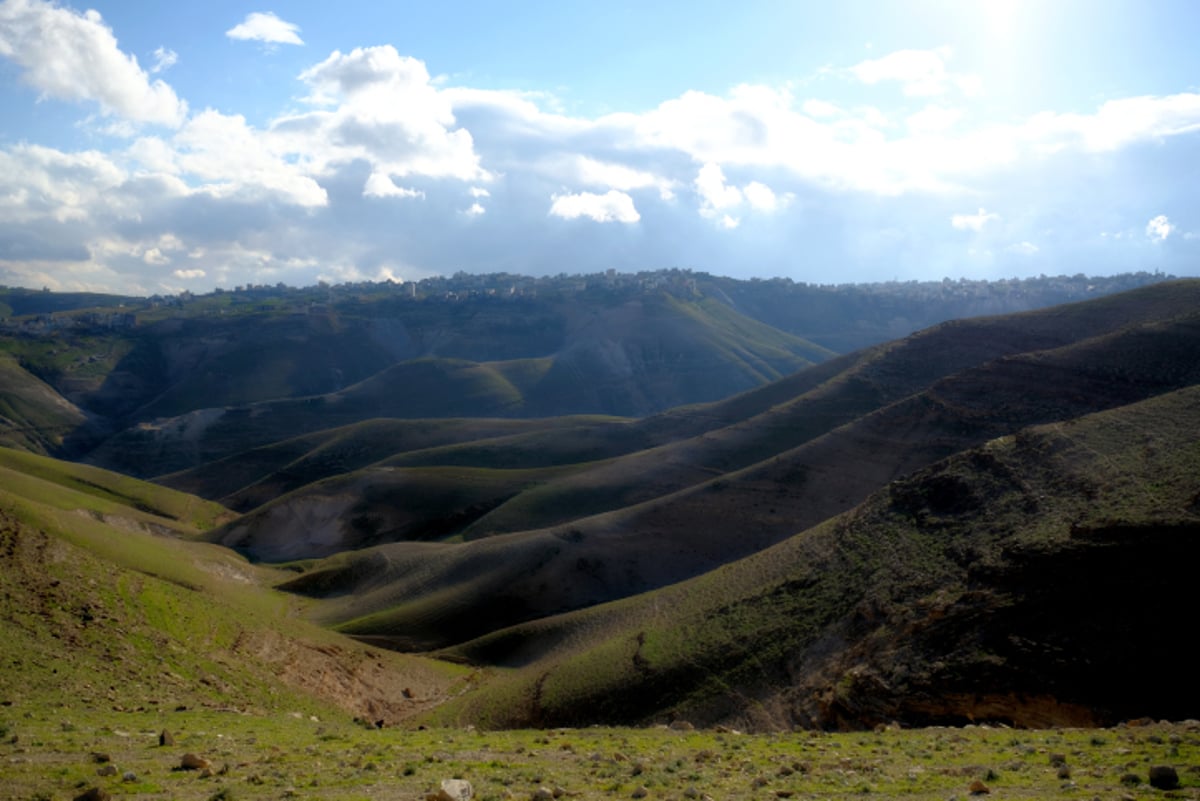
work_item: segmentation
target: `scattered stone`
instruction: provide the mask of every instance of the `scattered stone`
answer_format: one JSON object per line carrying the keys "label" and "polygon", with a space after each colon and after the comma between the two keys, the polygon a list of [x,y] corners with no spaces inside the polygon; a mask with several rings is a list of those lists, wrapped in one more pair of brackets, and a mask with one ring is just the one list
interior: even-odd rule
{"label": "scattered stone", "polygon": [[116,766],[110,763],[101,766],[97,771],[97,776],[104,777],[115,776],[118,771]]}
{"label": "scattered stone", "polygon": [[1179,788],[1180,784],[1178,775],[1176,769],[1170,766],[1152,766],[1149,770],[1149,781],[1150,785],[1157,789],[1164,790],[1171,790]]}
{"label": "scattered stone", "polygon": [[183,755],[180,762],[180,769],[185,770],[202,770],[206,768],[211,768],[211,764],[208,760],[190,752]]}
{"label": "scattered stone", "polygon": [[101,788],[97,787],[93,787],[74,797],[74,801],[107,801],[111,798],[110,794]]}
{"label": "scattered stone", "polygon": [[434,801],[470,801],[474,793],[473,788],[469,781],[458,779],[445,779],[441,781],[439,792],[433,795]]}
{"label": "scattered stone", "polygon": [[1049,764],[1053,767],[1060,767],[1066,765],[1066,758],[1065,754],[1057,753],[1051,753],[1049,756]]}
{"label": "scattered stone", "polygon": [[552,789],[552,795],[554,799],[559,799],[566,795],[566,790],[560,786],[555,785]]}
{"label": "scattered stone", "polygon": [[136,782],[138,778],[135,772],[131,771],[125,771],[121,779],[125,782],[130,783]]}
{"label": "scattered stone", "polygon": [[1071,779],[1071,770],[1067,765],[1063,764],[1058,766],[1056,773],[1058,779],[1063,780]]}
{"label": "scattered stone", "polygon": [[648,796],[649,792],[648,788],[644,786],[639,786],[631,793],[631,798],[636,799],[640,799],[644,798]]}
{"label": "scattered stone", "polygon": [[992,791],[980,780],[975,780],[968,788],[970,795],[981,795],[988,794]]}
{"label": "scattered stone", "polygon": [[689,732],[695,730],[695,726],[687,720],[676,720],[670,723],[669,728],[675,731],[682,731]]}
{"label": "scattered stone", "polygon": [[1123,774],[1119,780],[1122,785],[1131,786],[1136,786],[1142,784],[1142,779],[1136,774],[1129,772]]}
{"label": "scattered stone", "polygon": [[211,778],[215,774],[210,767],[201,768],[198,774],[198,778],[203,779]]}
{"label": "scattered stone", "polygon": [[101,763],[101,764],[111,762],[111,757],[108,753],[94,752],[91,755],[92,762]]}
{"label": "scattered stone", "polygon": [[175,746],[175,741],[173,735],[168,731],[164,729],[159,736],[159,746],[164,747]]}
{"label": "scattered stone", "polygon": [[699,799],[700,793],[694,785],[690,785],[683,791],[683,796],[691,801]]}
{"label": "scattered stone", "polygon": [[532,801],[553,801],[554,795],[552,791],[548,788],[540,785],[532,794]]}

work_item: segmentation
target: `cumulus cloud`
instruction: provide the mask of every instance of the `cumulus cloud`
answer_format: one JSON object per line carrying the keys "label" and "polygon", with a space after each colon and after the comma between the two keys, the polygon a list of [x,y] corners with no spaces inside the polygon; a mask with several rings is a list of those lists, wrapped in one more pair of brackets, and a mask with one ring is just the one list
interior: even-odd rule
{"label": "cumulus cloud", "polygon": [[585,217],[601,223],[614,222],[637,223],[641,218],[629,194],[615,190],[611,190],[602,195],[588,192],[573,194],[553,195],[549,214],[566,219],[574,219]]}
{"label": "cumulus cloud", "polygon": [[700,214],[716,221],[719,226],[729,229],[737,227],[742,220],[730,212],[744,204],[757,211],[764,212],[774,212],[788,205],[792,199],[791,193],[780,196],[768,186],[758,181],[752,181],[740,188],[728,183],[720,166],[716,164],[706,164],[699,171],[693,186],[701,199]]}
{"label": "cumulus cloud", "polygon": [[950,47],[941,47],[933,50],[899,50],[878,59],[864,61],[849,68],[849,73],[862,82],[871,85],[883,82],[897,82],[901,84],[903,93],[910,96],[931,96],[942,95],[954,87],[969,95],[978,93],[981,83],[976,75],[953,75],[946,70],[946,62],[953,56]]}
{"label": "cumulus cloud", "polygon": [[1027,241],[1023,241],[1009,245],[1006,249],[1009,252],[1025,256],[1032,256],[1041,250],[1034,244]]}
{"label": "cumulus cloud", "polygon": [[367,180],[363,192],[364,196],[382,198],[390,197],[411,198],[424,198],[424,192],[417,190],[398,186],[389,175],[377,172],[373,172]]}
{"label": "cumulus cloud", "polygon": [[951,226],[958,230],[969,230],[977,232],[981,231],[989,222],[999,220],[1001,216],[995,213],[989,213],[981,207],[976,214],[954,214],[951,218]]}
{"label": "cumulus cloud", "polygon": [[1166,215],[1158,215],[1149,221],[1145,229],[1146,234],[1152,241],[1159,242],[1165,241],[1176,229],[1170,222]]}
{"label": "cumulus cloud", "polygon": [[327,174],[338,166],[364,160],[377,173],[400,178],[413,175],[469,181],[487,181],[493,177],[481,166],[470,131],[458,127],[449,101],[433,83],[423,62],[400,54],[391,46],[357,49],[347,54],[337,51],[299,76],[312,90],[307,100],[316,109],[277,119],[272,126],[272,134],[295,152],[303,154],[313,174]]}
{"label": "cumulus cloud", "polygon": [[147,72],[140,67],[136,58],[120,49],[116,38],[99,13],[93,10],[80,13],[39,0],[5,0],[0,6],[0,54],[23,68],[21,79],[46,97],[64,100],[96,102],[106,116],[118,116],[134,122],[179,126],[186,116],[187,106],[168,84],[160,80],[151,81]]}
{"label": "cumulus cloud", "polygon": [[203,278],[207,275],[206,271],[198,268],[192,269],[177,269],[172,272],[172,275],[177,278],[187,280],[193,280]]}
{"label": "cumulus cloud", "polygon": [[253,12],[248,14],[242,22],[225,32],[226,37],[238,40],[257,41],[269,44],[280,44],[303,45],[303,41],[298,34],[299,26],[283,20],[272,12]]}

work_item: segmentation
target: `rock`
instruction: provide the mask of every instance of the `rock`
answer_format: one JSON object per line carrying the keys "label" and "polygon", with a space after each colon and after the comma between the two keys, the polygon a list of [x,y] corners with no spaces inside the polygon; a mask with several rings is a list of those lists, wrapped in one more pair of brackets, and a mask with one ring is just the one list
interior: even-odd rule
{"label": "rock", "polygon": [[1149,770],[1149,781],[1150,785],[1157,789],[1164,790],[1171,790],[1176,789],[1180,786],[1179,779],[1176,769],[1170,766],[1152,766]]}
{"label": "rock", "polygon": [[990,789],[980,780],[975,780],[968,788],[970,795],[982,795],[990,793]]}
{"label": "rock", "polygon": [[1071,770],[1067,765],[1063,764],[1058,767],[1056,772],[1057,778],[1061,780],[1066,780],[1071,778]]}
{"label": "rock", "polygon": [[117,767],[110,763],[104,765],[97,770],[97,776],[104,777],[115,776],[117,772]]}
{"label": "rock", "polygon": [[1049,764],[1053,767],[1060,767],[1066,764],[1066,758],[1065,754],[1057,753],[1051,753],[1049,756]]}
{"label": "rock", "polygon": [[695,729],[694,725],[688,721],[684,720],[676,720],[670,723],[669,728],[675,731],[684,731],[688,732],[696,730]]}
{"label": "rock", "polygon": [[74,801],[108,801],[112,797],[106,791],[98,787],[93,787],[74,797]]}
{"label": "rock", "polygon": [[446,779],[441,781],[440,788],[435,796],[438,801],[470,801],[474,793],[472,785],[467,780],[453,779]]}
{"label": "rock", "polygon": [[92,760],[97,763],[106,763],[111,762],[111,757],[108,753],[94,752],[90,755]]}
{"label": "rock", "polygon": [[122,781],[129,783],[136,782],[138,778],[135,772],[131,771],[125,771],[122,777]]}
{"label": "rock", "polygon": [[168,731],[164,729],[159,736],[159,746],[162,747],[175,746],[175,741],[173,735]]}
{"label": "rock", "polygon": [[202,770],[206,768],[211,768],[211,764],[208,760],[190,752],[183,755],[180,762],[180,769],[187,770]]}
{"label": "rock", "polygon": [[631,793],[631,798],[636,799],[640,799],[645,798],[649,795],[649,790],[644,786],[639,786]]}
{"label": "rock", "polygon": [[546,787],[538,787],[533,793],[531,797],[532,801],[553,801],[554,796],[552,790]]}

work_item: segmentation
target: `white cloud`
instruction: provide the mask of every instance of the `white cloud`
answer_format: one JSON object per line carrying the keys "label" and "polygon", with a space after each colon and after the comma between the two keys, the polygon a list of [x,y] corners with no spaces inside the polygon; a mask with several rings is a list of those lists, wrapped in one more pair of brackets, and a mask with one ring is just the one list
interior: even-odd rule
{"label": "white cloud", "polygon": [[377,172],[373,172],[367,180],[363,192],[364,196],[382,198],[389,197],[412,198],[425,198],[423,191],[398,186],[389,175]]}
{"label": "white cloud", "polygon": [[1054,152],[1070,147],[1077,147],[1089,152],[1113,151],[1139,141],[1151,141],[1200,131],[1200,93],[1180,93],[1167,96],[1141,96],[1107,101],[1093,114],[1043,112],[1032,117],[1021,129],[1022,138],[1032,141],[1042,152]]}
{"label": "white cloud", "polygon": [[258,41],[269,44],[280,44],[303,45],[304,43],[298,34],[299,27],[295,24],[284,21],[272,12],[254,12],[248,14],[242,22],[225,32],[226,37],[239,40]]}
{"label": "white cloud", "polygon": [[193,117],[173,139],[177,163],[181,171],[204,180],[199,191],[218,197],[262,198],[273,197],[295,205],[313,207],[327,205],[327,193],[306,171],[303,164],[288,158],[287,142],[264,134],[248,125],[241,115],[226,115],[210,109]]}
{"label": "white cloud", "polygon": [[135,122],[179,126],[186,116],[187,106],[168,84],[160,80],[151,81],[134,56],[121,51],[115,37],[98,12],[90,10],[82,14],[38,0],[5,0],[0,6],[0,54],[23,68],[22,79],[46,97],[64,100],[97,102],[105,116],[119,116]]}
{"label": "white cloud", "polygon": [[981,231],[989,222],[999,220],[1000,216],[995,213],[989,213],[981,207],[976,214],[954,214],[951,218],[951,224],[955,229],[962,230],[969,230],[977,232]]}
{"label": "white cloud", "polygon": [[493,177],[481,167],[471,134],[465,128],[454,128],[455,118],[448,98],[433,85],[423,61],[402,56],[391,46],[357,49],[347,54],[337,51],[299,76],[312,89],[308,101],[320,109],[277,119],[270,130],[292,152],[301,154],[313,174],[327,174],[337,166],[364,160],[377,172],[397,177],[415,175],[471,181],[487,181]]}
{"label": "white cloud", "polygon": [[602,195],[586,192],[575,194],[552,195],[552,202],[549,214],[566,219],[576,219],[580,217],[586,217],[598,222],[612,222],[635,223],[641,220],[632,199],[628,194],[615,190],[611,190]]}
{"label": "white cloud", "polygon": [[674,182],[655,175],[649,172],[610,162],[603,162],[590,157],[581,155],[576,157],[577,180],[585,184],[601,186],[624,191],[646,188],[656,188],[663,200],[671,200],[674,196]]}
{"label": "white cloud", "polygon": [[207,274],[205,270],[196,268],[198,269],[177,269],[172,272],[172,275],[177,278],[187,280],[193,280],[206,277]]}
{"label": "white cloud", "polygon": [[729,229],[739,226],[741,219],[730,212],[745,204],[754,210],[768,213],[777,211],[789,205],[794,196],[790,193],[779,195],[767,185],[757,181],[752,181],[740,188],[727,183],[720,165],[709,163],[701,168],[694,182],[695,189],[701,200],[700,215],[717,221],[721,227]]}
{"label": "white cloud", "polygon": [[178,54],[174,51],[160,46],[153,52],[154,60],[154,64],[149,71],[152,75],[166,70],[178,63]]}
{"label": "white cloud", "polygon": [[472,197],[477,198],[485,198],[490,197],[490,192],[486,188],[473,186],[468,190],[468,194]]}
{"label": "white cloud", "polygon": [[1146,235],[1152,240],[1156,242],[1161,242],[1166,240],[1176,229],[1165,215],[1158,215],[1149,221],[1145,229]]}
{"label": "white cloud", "polygon": [[719,165],[714,163],[709,163],[702,166],[693,184],[702,201],[701,214],[710,217],[718,217],[723,210],[741,205],[743,198],[743,193],[737,187],[727,184],[723,171]]}
{"label": "white cloud", "polygon": [[1041,250],[1034,244],[1027,241],[1023,241],[1007,246],[1006,251],[1017,254],[1027,256],[1032,256]]}
{"label": "white cloud", "polygon": [[825,118],[838,116],[843,112],[835,105],[826,101],[815,99],[808,99],[802,105],[802,109],[804,113],[812,117]]}
{"label": "white cloud", "polygon": [[860,81],[869,85],[893,81],[901,84],[904,94],[911,96],[933,96],[945,94],[951,87],[955,87],[965,94],[974,95],[980,91],[981,82],[977,75],[953,75],[946,70],[946,63],[952,55],[951,49],[944,46],[933,50],[900,50],[878,59],[864,61],[849,68],[849,72]]}
{"label": "white cloud", "polygon": [[908,128],[916,134],[940,134],[950,129],[962,118],[963,114],[961,110],[948,108],[936,105],[931,105],[909,116],[906,121]]}
{"label": "white cloud", "polygon": [[469,208],[463,211],[463,213],[469,216],[480,216],[486,213],[486,209],[479,203],[477,202],[472,204]]}

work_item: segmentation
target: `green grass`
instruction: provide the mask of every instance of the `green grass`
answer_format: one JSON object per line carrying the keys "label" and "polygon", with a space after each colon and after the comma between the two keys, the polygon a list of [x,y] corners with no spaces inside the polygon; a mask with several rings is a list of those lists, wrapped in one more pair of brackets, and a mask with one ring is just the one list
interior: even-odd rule
{"label": "green grass", "polygon": [[[154,713],[97,712],[70,705],[54,709],[7,708],[16,742],[0,744],[0,756],[6,763],[6,790],[13,798],[70,797],[91,786],[101,786],[117,798],[166,796],[187,801],[275,799],[297,797],[343,801],[409,799],[437,790],[444,778],[469,780],[479,800],[528,799],[542,787],[575,799],[625,799],[644,794],[649,799],[858,798],[866,797],[920,799],[966,798],[972,782],[983,781],[995,796],[1020,799],[1160,796],[1146,785],[1149,765],[1176,765],[1183,787],[1172,796],[1193,799],[1200,793],[1200,778],[1192,767],[1200,762],[1200,737],[1193,726],[1161,725],[1105,730],[1017,731],[983,727],[869,732],[748,735],[731,732],[606,728],[485,733],[459,729],[368,731],[347,722],[281,711],[244,714],[198,711]],[[175,770],[183,753],[197,753],[213,763],[214,776]],[[115,777],[101,778],[92,753],[104,753],[119,770]],[[1062,754],[1071,776],[1062,779],[1050,758]],[[177,745],[158,747],[158,732],[170,729]],[[126,770],[137,775],[132,784],[120,778]]]}

